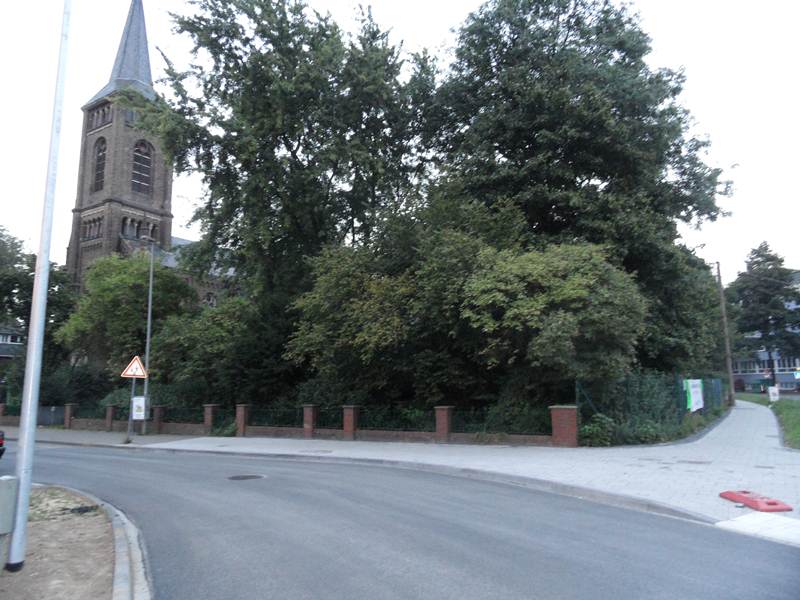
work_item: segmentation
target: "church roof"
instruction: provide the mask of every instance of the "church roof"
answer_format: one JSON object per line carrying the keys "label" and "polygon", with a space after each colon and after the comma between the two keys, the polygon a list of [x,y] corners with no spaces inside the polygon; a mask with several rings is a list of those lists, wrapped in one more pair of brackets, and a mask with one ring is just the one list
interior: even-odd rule
{"label": "church roof", "polygon": [[132,0],[128,15],[109,82],[87,103],[87,107],[115,92],[127,89],[132,89],[151,99],[155,98],[150,67],[147,37],[142,0]]}

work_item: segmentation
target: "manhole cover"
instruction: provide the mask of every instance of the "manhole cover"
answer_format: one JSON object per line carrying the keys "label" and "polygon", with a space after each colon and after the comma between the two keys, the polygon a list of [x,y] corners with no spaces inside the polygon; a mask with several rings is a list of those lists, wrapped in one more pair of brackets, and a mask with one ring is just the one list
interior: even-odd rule
{"label": "manhole cover", "polygon": [[262,475],[258,475],[251,474],[247,475],[234,475],[227,478],[230,480],[238,481],[243,480],[262,479],[265,477]]}

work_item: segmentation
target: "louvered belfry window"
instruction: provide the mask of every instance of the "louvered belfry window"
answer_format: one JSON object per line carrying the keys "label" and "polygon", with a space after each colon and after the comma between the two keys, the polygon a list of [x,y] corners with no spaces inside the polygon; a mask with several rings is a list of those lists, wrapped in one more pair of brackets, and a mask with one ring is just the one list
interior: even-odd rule
{"label": "louvered belfry window", "polygon": [[152,186],[152,148],[146,141],[141,140],[134,146],[132,181],[132,191],[150,195]]}
{"label": "louvered belfry window", "polygon": [[95,144],[94,163],[94,178],[92,190],[96,192],[103,189],[104,185],[104,181],[106,157],[107,146],[105,138],[99,138]]}

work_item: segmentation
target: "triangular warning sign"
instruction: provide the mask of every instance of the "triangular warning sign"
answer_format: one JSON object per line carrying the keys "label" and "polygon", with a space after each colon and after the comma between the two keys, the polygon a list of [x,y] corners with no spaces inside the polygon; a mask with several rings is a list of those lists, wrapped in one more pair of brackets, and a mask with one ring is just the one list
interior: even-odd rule
{"label": "triangular warning sign", "polygon": [[141,361],[139,356],[135,356],[129,364],[124,370],[121,375],[122,377],[127,378],[140,378],[145,379],[147,378],[147,374]]}

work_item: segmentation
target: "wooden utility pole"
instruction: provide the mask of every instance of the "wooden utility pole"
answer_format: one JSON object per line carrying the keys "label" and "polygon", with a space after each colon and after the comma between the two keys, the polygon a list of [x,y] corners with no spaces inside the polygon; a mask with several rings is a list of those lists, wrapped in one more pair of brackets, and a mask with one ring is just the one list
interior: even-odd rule
{"label": "wooden utility pole", "polygon": [[730,333],[727,316],[726,301],[721,279],[720,263],[716,262],[717,272],[717,280],[720,299],[720,304],[725,345],[726,363],[728,378],[729,389],[728,398],[729,407],[735,405],[735,392],[733,375],[732,360],[730,337]]}

